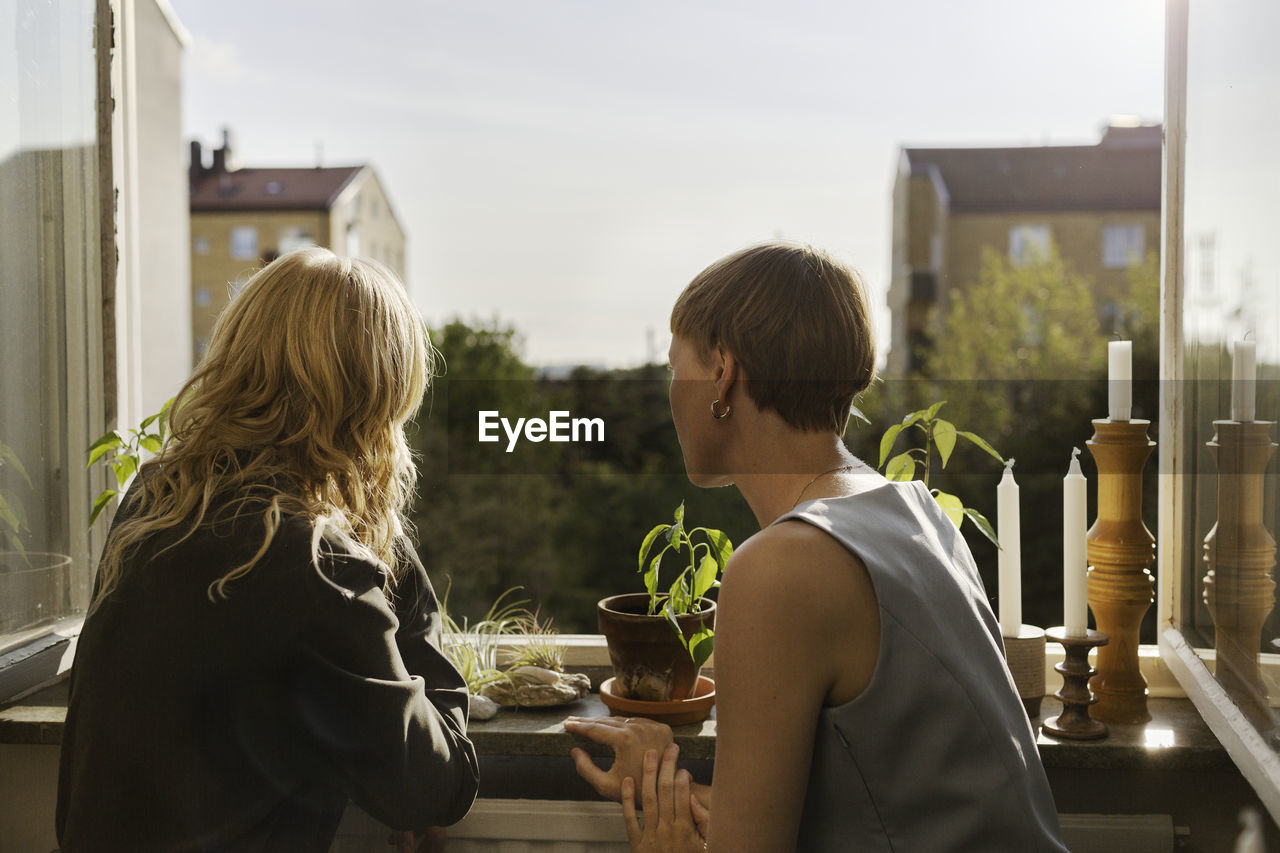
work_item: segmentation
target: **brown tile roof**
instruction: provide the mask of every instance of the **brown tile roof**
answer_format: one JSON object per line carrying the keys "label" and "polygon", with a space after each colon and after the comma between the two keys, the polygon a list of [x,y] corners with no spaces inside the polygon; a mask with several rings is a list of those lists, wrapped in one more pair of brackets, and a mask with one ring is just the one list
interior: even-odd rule
{"label": "brown tile roof", "polygon": [[327,210],[339,194],[365,166],[306,168],[248,168],[227,172],[208,171],[191,187],[190,209],[195,212],[261,210]]}
{"label": "brown tile roof", "polygon": [[1162,167],[1159,127],[1128,128],[1125,133],[1108,132],[1102,143],[1092,146],[1055,146],[992,148],[904,148],[912,175],[923,175],[936,168],[945,186],[952,213],[1126,210],[1160,210]]}

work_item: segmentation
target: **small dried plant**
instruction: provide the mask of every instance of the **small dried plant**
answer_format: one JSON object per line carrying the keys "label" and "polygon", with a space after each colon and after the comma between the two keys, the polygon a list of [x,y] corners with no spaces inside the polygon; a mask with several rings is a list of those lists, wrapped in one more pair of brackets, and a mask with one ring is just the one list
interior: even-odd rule
{"label": "small dried plant", "polygon": [[[466,681],[470,691],[477,694],[485,685],[507,678],[506,670],[532,665],[563,673],[564,651],[552,620],[542,618],[538,612],[527,610],[528,599],[507,601],[522,587],[513,587],[500,595],[481,619],[472,624],[464,616],[459,623],[449,612],[447,591],[441,604],[443,651]],[[514,638],[522,640],[514,650],[502,650],[504,643]]]}

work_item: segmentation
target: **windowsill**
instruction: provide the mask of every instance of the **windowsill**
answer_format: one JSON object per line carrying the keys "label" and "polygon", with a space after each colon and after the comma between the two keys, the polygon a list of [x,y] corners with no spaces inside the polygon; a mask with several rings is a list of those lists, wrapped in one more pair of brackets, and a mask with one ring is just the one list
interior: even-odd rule
{"label": "windowsill", "polygon": [[[1153,719],[1145,725],[1110,724],[1108,737],[1094,741],[1060,741],[1040,733],[1039,749],[1046,768],[1209,771],[1234,769],[1230,758],[1188,699],[1150,698],[1148,703]],[[596,693],[567,705],[551,709],[503,710],[490,721],[473,721],[468,731],[480,755],[498,758],[522,758],[563,759],[567,767],[569,749],[578,745],[597,755],[606,756],[609,751],[564,732],[562,723],[567,715],[598,716],[610,714]],[[66,708],[66,681],[0,709],[0,743],[60,745]],[[676,728],[676,739],[686,760],[712,761],[715,753],[715,711],[705,722]],[[1046,696],[1038,722],[1059,712],[1060,704],[1053,696]]]}

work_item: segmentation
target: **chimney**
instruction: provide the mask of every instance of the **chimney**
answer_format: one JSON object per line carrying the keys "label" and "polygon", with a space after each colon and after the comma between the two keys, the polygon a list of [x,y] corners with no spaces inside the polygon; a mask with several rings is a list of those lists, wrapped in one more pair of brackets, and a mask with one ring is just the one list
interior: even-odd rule
{"label": "chimney", "polygon": [[193,189],[203,177],[206,171],[203,159],[203,151],[201,143],[197,140],[191,140],[190,145],[189,184]]}
{"label": "chimney", "polygon": [[235,156],[233,138],[229,128],[224,127],[222,131],[222,146],[213,150],[213,160],[212,171],[220,173],[232,172],[238,170],[238,162]]}

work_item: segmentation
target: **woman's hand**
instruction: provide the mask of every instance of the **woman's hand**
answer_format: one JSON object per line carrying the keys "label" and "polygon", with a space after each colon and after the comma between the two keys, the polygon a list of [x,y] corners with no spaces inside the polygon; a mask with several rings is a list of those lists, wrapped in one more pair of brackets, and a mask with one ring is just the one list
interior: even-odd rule
{"label": "woman's hand", "polygon": [[567,731],[611,747],[616,756],[608,772],[599,768],[585,750],[576,747],[571,752],[578,774],[591,785],[602,797],[615,801],[622,801],[622,783],[625,778],[640,779],[644,771],[644,755],[650,750],[659,755],[673,740],[671,728],[667,725],[643,718],[602,717],[598,718],[569,717],[564,724]]}
{"label": "woman's hand", "polygon": [[396,853],[443,853],[447,839],[446,830],[440,826],[417,831],[397,831],[392,833],[388,840],[388,845],[396,847]]}
{"label": "woman's hand", "polygon": [[625,777],[622,784],[622,807],[632,853],[695,853],[705,850],[705,843],[696,825],[692,811],[694,800],[691,790],[691,777],[687,770],[676,771],[678,748],[674,743],[666,748],[659,768],[658,752],[648,750],[644,756],[641,795],[644,821],[642,827],[637,817],[634,801],[635,783],[632,777]]}

